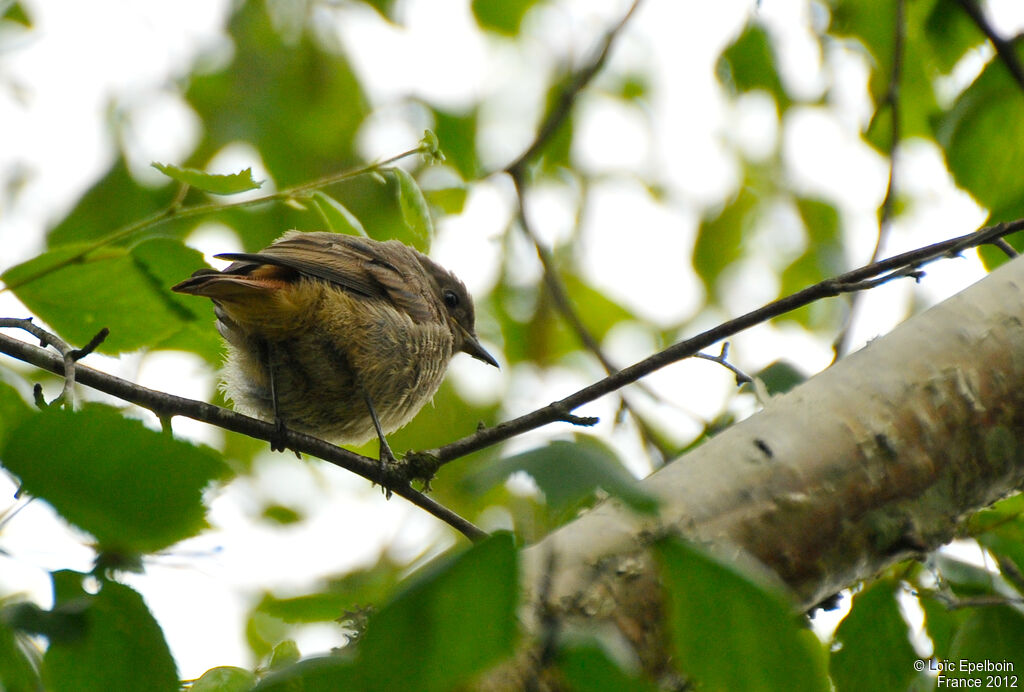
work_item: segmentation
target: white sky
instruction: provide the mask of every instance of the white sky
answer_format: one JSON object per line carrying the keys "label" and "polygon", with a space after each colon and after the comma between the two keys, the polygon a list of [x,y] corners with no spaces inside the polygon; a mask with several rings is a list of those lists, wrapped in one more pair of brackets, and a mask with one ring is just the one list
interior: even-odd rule
{"label": "white sky", "polygon": [[[835,109],[799,107],[780,124],[757,95],[730,106],[721,96],[712,76],[717,52],[741,26],[752,2],[682,3],[648,0],[617,46],[611,68],[629,66],[651,72],[654,98],[646,113],[595,95],[585,95],[574,154],[585,168],[608,178],[594,187],[582,244],[587,279],[654,323],[669,324],[693,315],[700,305],[699,285],[686,263],[703,204],[720,201],[734,188],[738,171],[733,148],[756,160],[781,142],[795,186],[833,199],[842,209],[853,265],[867,260],[873,244],[875,211],[885,192],[886,163],[858,140],[855,129],[869,108],[862,94]],[[36,27],[0,58],[0,172],[23,171],[25,188],[15,203],[0,196],[0,272],[40,251],[44,232],[112,162],[113,148],[105,122],[113,101],[129,124],[128,159],[141,171],[153,160],[180,162],[199,138],[198,121],[172,87],[198,53],[227,54],[220,30],[228,0],[179,0],[175,2],[36,0],[26,2]],[[433,521],[399,499],[385,502],[379,492],[333,468],[267,455],[254,478],[239,479],[213,497],[210,517],[216,529],[148,562],[146,574],[126,579],[141,592],[163,626],[184,679],[217,665],[250,666],[240,620],[252,595],[265,586],[297,591],[310,587],[315,577],[374,562],[383,544],[407,560],[442,533]],[[368,11],[337,9],[338,30],[379,111],[360,135],[367,159],[404,150],[418,139],[424,126],[395,102],[413,93],[455,107],[488,97],[481,143],[486,164],[497,168],[529,143],[541,86],[558,59],[581,60],[628,3],[618,0],[560,2],[529,17],[530,40],[519,46],[479,35],[464,0],[406,1],[404,28],[385,24]],[[915,203],[896,224],[888,250],[896,252],[974,229],[985,217],[969,198],[953,188],[934,147],[908,141],[900,156],[902,186]],[[500,268],[497,242],[514,209],[509,182],[492,178],[475,186],[463,215],[443,222],[433,253],[478,293],[491,287]],[[12,557],[0,556],[0,594],[25,590],[47,604],[46,569],[89,569],[91,553],[38,501],[3,528],[0,544]],[[807,31],[807,6],[798,0],[762,0],[759,9],[769,26],[787,39],[783,57],[793,89],[813,96],[829,77],[862,87],[867,72],[853,51],[820,56]],[[713,364],[692,360],[652,376],[649,384],[676,405],[649,407],[650,415],[685,437],[722,409],[730,394],[732,376]],[[911,294],[934,302],[981,276],[977,261],[959,260],[932,265],[922,286],[891,285],[866,296],[855,334],[858,343],[886,331],[902,319]],[[451,374],[467,394],[485,399],[505,394],[510,415],[560,397],[586,383],[578,373],[487,373],[456,359]],[[171,353],[114,360],[90,355],[90,364],[184,396],[208,397],[213,375],[197,361]],[[761,326],[735,339],[732,352],[742,367],[752,371],[783,355],[811,370],[828,364],[829,346],[781,328]],[[550,182],[530,195],[528,211],[546,242],[566,238],[575,212],[576,190]],[[756,307],[776,292],[772,252],[738,266],[728,310],[734,314]],[[647,356],[654,346],[643,331],[626,326],[613,332],[606,346],[621,364]],[[264,504],[273,501],[305,507],[311,519],[296,527],[275,530],[252,522]],[[1008,32],[1024,27],[1024,2],[990,1],[991,12]],[[210,226],[192,240],[208,254],[229,249],[230,234]],[[670,204],[656,202],[626,175],[652,176],[670,189]],[[304,654],[324,650],[340,638],[328,627],[299,639]],[[645,472],[635,435],[617,434],[614,439],[639,474]],[[258,165],[243,146],[224,153],[217,167]],[[176,433],[216,440],[215,430],[175,420]],[[0,316],[27,314],[11,295],[0,293]],[[538,272],[531,249],[522,246],[522,281]],[[0,508],[12,500],[13,486],[0,477]],[[610,421],[611,401],[588,407]]]}

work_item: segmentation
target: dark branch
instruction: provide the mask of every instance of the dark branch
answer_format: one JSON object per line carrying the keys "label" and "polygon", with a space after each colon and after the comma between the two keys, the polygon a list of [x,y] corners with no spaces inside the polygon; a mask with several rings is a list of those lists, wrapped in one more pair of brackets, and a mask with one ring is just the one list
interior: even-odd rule
{"label": "dark branch", "polygon": [[816,284],[743,315],[670,347],[545,407],[493,427],[479,430],[473,434],[437,449],[422,453],[418,456],[433,459],[439,465],[552,422],[564,420],[566,413],[636,381],[666,366],[693,356],[708,347],[753,326],[787,313],[821,299],[866,289],[899,278],[919,278],[921,266],[944,257],[954,257],[966,249],[990,243],[1011,233],[1024,229],[1024,219],[983,228],[976,232],[937,243],[876,262]]}
{"label": "dark branch", "polygon": [[985,16],[981,8],[976,4],[975,0],[958,0],[961,7],[993,45],[999,57],[1003,62],[1024,93],[1024,68],[1015,50],[1012,42],[1005,39],[998,35]]}
{"label": "dark branch", "polygon": [[[123,379],[84,366],[77,365],[77,382],[152,411],[162,419],[172,416],[183,416],[256,438],[269,441],[282,435],[275,425],[210,404],[146,388]],[[361,476],[384,487],[445,522],[474,541],[487,536],[485,532],[454,512],[412,488],[409,479],[402,474],[403,466],[382,468],[378,461],[349,451],[308,435],[286,430],[284,440],[288,448],[314,456]],[[59,375],[64,375],[64,358],[39,347],[0,333],[0,351],[40,368]],[[15,320],[0,320],[0,326],[23,326],[9,323]],[[48,342],[57,338],[48,335]]]}

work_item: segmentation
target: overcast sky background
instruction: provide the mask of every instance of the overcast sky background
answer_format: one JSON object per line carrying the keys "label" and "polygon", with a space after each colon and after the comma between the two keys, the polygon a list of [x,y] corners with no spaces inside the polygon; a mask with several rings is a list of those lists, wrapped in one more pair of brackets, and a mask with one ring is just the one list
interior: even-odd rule
{"label": "overcast sky background", "polygon": [[[820,94],[829,79],[847,88],[833,106],[798,108],[780,125],[769,102],[753,95],[732,106],[723,97],[711,69],[721,48],[740,30],[754,2],[689,3],[647,0],[617,45],[612,62],[651,71],[653,98],[646,116],[597,96],[584,99],[574,154],[585,170],[654,173],[682,193],[678,204],[658,204],[637,184],[597,184],[584,240],[588,279],[655,323],[669,324],[697,311],[700,286],[691,270],[671,262],[691,248],[701,207],[728,197],[740,172],[731,146],[753,160],[782,144],[796,186],[832,200],[843,210],[851,266],[866,263],[875,241],[875,212],[885,193],[887,164],[855,134],[870,112],[863,58],[849,48],[821,55],[808,27],[818,18],[799,0],[762,0],[757,11],[786,42],[782,57],[790,89],[808,96]],[[43,248],[44,233],[110,165],[116,152],[106,122],[112,99],[128,125],[125,146],[134,171],[157,185],[150,161],[182,162],[199,139],[199,123],[174,86],[200,54],[212,62],[231,58],[223,31],[228,1],[28,0],[34,29],[5,41],[0,60],[0,176],[0,189],[22,186],[16,200],[0,191],[0,272]],[[268,585],[282,590],[308,588],[313,577],[375,562],[383,545],[399,560],[411,560],[446,532],[398,497],[387,503],[367,482],[334,469],[268,453],[254,477],[238,479],[211,499],[213,530],[147,562],[145,575],[127,575],[160,621],[185,679],[216,665],[250,666],[241,621],[253,592]],[[486,165],[499,169],[532,138],[541,81],[553,64],[570,55],[578,64],[629,4],[618,0],[560,2],[529,15],[525,48],[479,33],[464,0],[411,0],[404,3],[404,27],[388,25],[371,12],[343,7],[321,16],[342,39],[378,110],[361,133],[362,152],[368,160],[409,149],[424,128],[395,102],[415,94],[458,108],[483,95],[496,95],[481,136]],[[913,204],[894,226],[887,255],[972,230],[984,221],[984,212],[952,186],[937,150],[921,142],[906,142],[900,152],[900,183]],[[50,596],[46,569],[91,569],[92,552],[40,502],[33,502],[0,532],[0,596],[21,590],[47,606]],[[479,294],[493,285],[498,269],[497,242],[514,209],[511,185],[503,178],[476,183],[464,214],[442,222],[432,254]],[[911,297],[931,303],[952,294],[982,276],[981,264],[969,258],[932,264],[922,285],[893,284],[866,295],[854,335],[857,344],[887,331],[903,317]],[[682,363],[652,376],[649,384],[678,405],[653,414],[684,432],[717,414],[732,395],[732,376],[711,363]],[[588,384],[576,375],[484,372],[467,359],[455,359],[451,373],[461,391],[484,400],[508,393],[511,416]],[[206,399],[213,375],[198,359],[160,353],[114,360],[91,354],[88,364],[176,394]],[[830,362],[830,345],[774,326],[761,326],[734,340],[734,356],[753,371],[784,354],[813,372]],[[548,185],[531,196],[529,212],[547,243],[565,237],[573,222],[572,199],[565,189]],[[772,299],[777,285],[772,262],[751,260],[738,267],[727,318]],[[295,527],[275,528],[251,521],[269,500],[306,507],[310,519]],[[608,351],[623,365],[648,355],[654,345],[626,328],[609,336]],[[987,3],[994,21],[1008,35],[1024,28],[1024,2],[995,0]],[[233,234],[209,223],[191,240],[208,255],[238,248]],[[256,153],[241,145],[222,152],[210,167],[225,173],[252,165],[263,178]],[[341,640],[333,627],[312,628],[298,641],[304,654],[323,650]],[[215,443],[217,431],[176,418],[175,433]],[[979,71],[989,54],[982,50],[965,61],[957,75],[961,82]],[[2,293],[0,316],[28,314],[9,293]],[[10,479],[0,476],[0,509],[15,503]],[[611,417],[613,403],[604,400],[578,413]],[[636,440],[618,439],[628,458],[642,459]],[[540,270],[524,251],[523,276]],[[765,234],[764,243],[786,243],[785,234]],[[519,443],[534,444],[542,432]]]}

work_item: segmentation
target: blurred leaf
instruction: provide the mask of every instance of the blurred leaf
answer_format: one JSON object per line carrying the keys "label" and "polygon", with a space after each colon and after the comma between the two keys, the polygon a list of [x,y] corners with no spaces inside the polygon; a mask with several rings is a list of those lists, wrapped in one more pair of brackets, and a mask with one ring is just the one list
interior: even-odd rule
{"label": "blurred leaf", "polygon": [[953,637],[960,625],[970,614],[969,610],[964,609],[955,611],[949,609],[947,605],[925,591],[920,591],[918,600],[925,615],[925,629],[933,644],[933,657],[940,660],[948,659]]}
{"label": "blurred leaf", "polygon": [[130,588],[116,582],[104,581],[98,595],[89,595],[83,591],[74,599],[81,601],[86,624],[83,635],[70,641],[52,640],[43,660],[43,678],[48,691],[107,692],[111,690],[166,690],[175,692],[180,689],[175,664],[159,626],[146,607],[140,595]]}
{"label": "blurred leaf", "polygon": [[[868,132],[868,139],[878,150],[888,152],[891,143],[892,131],[888,95],[892,78],[895,47],[897,9],[895,4],[886,0],[842,0],[833,7],[831,32],[858,38],[874,58],[868,86],[877,109]],[[899,87],[900,134],[902,138],[918,136],[930,137],[932,133],[930,120],[939,110],[931,82],[939,74],[924,34],[925,13],[932,8],[928,2],[907,3]]]}
{"label": "blurred leaf", "polygon": [[441,211],[446,214],[454,215],[461,214],[464,208],[466,200],[468,196],[468,188],[464,186],[458,186],[438,189],[428,189],[423,191],[426,199],[430,204]]}
{"label": "blurred leaf", "polygon": [[[1006,221],[1024,216],[1024,194],[1019,181],[1019,171],[1024,169],[1024,99],[1002,60],[993,59],[974,82],[962,93],[949,111],[941,118],[937,127],[937,139],[944,148],[948,167],[955,181],[991,212],[990,222]],[[1024,60],[1024,40],[1017,40],[1016,54]]]}
{"label": "blurred leaf", "polygon": [[[93,241],[108,236],[116,230],[167,207],[176,192],[169,186],[154,188],[144,187],[132,178],[123,160],[119,158],[105,176],[91,187],[63,220],[48,233],[47,242],[50,248],[86,241]],[[160,225],[161,233],[167,234],[174,221]],[[138,241],[138,234],[121,240],[119,244]]]}
{"label": "blurred leaf", "polygon": [[[805,252],[782,272],[779,296],[786,296],[833,276],[842,273],[845,267],[844,249],[838,211],[834,205],[813,198],[799,197],[794,200],[808,237]],[[839,305],[833,301],[818,301],[786,314],[781,319],[795,321],[809,328],[820,327],[832,328],[839,311]]]}
{"label": "blurred leaf", "polygon": [[609,654],[600,641],[595,638],[589,638],[585,640],[576,640],[562,646],[557,653],[558,668],[570,689],[579,692],[623,692],[627,691],[646,692],[654,692],[658,687],[638,676],[636,672],[624,670]]}
{"label": "blurred leaf", "polygon": [[26,28],[32,28],[32,22],[21,3],[14,0],[3,0],[0,4],[0,16],[3,20],[13,22],[21,25]]}
{"label": "blurred leaf", "polygon": [[[931,0],[931,6],[923,22],[924,35],[931,50],[931,55],[937,68],[945,73],[951,72],[969,50],[984,41],[984,37],[970,18],[954,0]],[[929,3],[914,3],[925,5]]]}
{"label": "blurred leaf", "polygon": [[806,380],[807,376],[792,364],[784,360],[779,360],[770,364],[753,376],[762,381],[770,395],[774,396],[786,393]]}
{"label": "blurred leaf", "polygon": [[968,671],[963,663],[969,662],[979,666],[987,662],[1009,662],[1005,670],[1019,682],[1020,671],[1024,670],[1024,615],[1010,605],[994,606],[976,608],[959,628],[952,641],[949,656],[950,660],[958,663],[956,670],[948,672],[948,677],[955,679],[971,679],[981,682],[994,673],[980,670]]}
{"label": "blurred leaf", "polygon": [[[549,174],[561,174],[566,169],[571,169],[571,152],[576,120],[573,110],[573,104],[568,104],[569,111],[561,121],[554,133],[550,136],[540,153],[539,162],[539,168]],[[565,95],[574,77],[573,73],[566,72],[554,79],[545,97],[545,108],[540,122],[545,122],[552,112],[567,106],[564,102]]]}
{"label": "blurred leaf", "polygon": [[38,668],[41,657],[31,642],[8,624],[11,605],[6,605],[0,602],[0,688],[14,692],[42,690]]}
{"label": "blurred leaf", "polygon": [[262,186],[262,182],[258,182],[253,179],[251,167],[234,174],[213,174],[192,168],[183,167],[155,162],[150,165],[165,175],[177,181],[199,190],[218,195],[230,195],[257,189]]}
{"label": "blurred leaf", "polygon": [[287,623],[331,622],[343,617],[346,612],[355,612],[373,604],[380,604],[393,592],[405,565],[396,563],[384,556],[372,567],[352,572],[330,580],[315,592],[304,595],[280,598],[268,593],[264,595],[255,610]]}
{"label": "blurred leaf", "polygon": [[231,666],[220,666],[208,670],[189,687],[189,692],[247,692],[253,688],[257,681],[255,674],[248,670]]}
{"label": "blurred leaf", "polygon": [[567,292],[579,316],[592,335],[600,342],[612,328],[623,322],[637,320],[636,316],[620,304],[610,299],[603,293],[590,285],[576,273],[562,272],[561,277]]}
{"label": "blurred leaf", "polygon": [[934,555],[935,567],[952,590],[958,597],[986,596],[996,594],[995,584],[998,576],[987,570],[956,558],[946,553],[941,552]]}
{"label": "blurred leaf", "polygon": [[[261,691],[303,689],[361,689],[437,691],[455,689],[497,662],[512,655],[516,638],[518,591],[517,555],[509,534],[497,534],[457,555],[438,559],[410,578],[407,587],[371,619],[367,630],[356,647],[355,660],[339,656],[308,659],[268,677],[256,688]],[[467,633],[473,633],[472,646],[465,646]]]}
{"label": "blurred leaf", "polygon": [[757,207],[756,195],[745,185],[736,197],[724,206],[718,215],[713,218],[704,220],[699,228],[692,260],[697,273],[710,293],[717,293],[714,289],[716,283],[723,270],[738,260],[743,256],[743,242],[747,231],[753,224],[754,211]]}
{"label": "blurred leaf", "polygon": [[367,233],[356,216],[349,211],[343,204],[322,192],[318,190],[312,193],[313,202],[331,231],[354,236],[368,237]]}
{"label": "blurred leaf", "polygon": [[398,202],[405,225],[406,233],[396,238],[424,253],[428,252],[434,235],[433,223],[425,197],[411,174],[398,166],[387,170],[395,177],[397,184]]}
{"label": "blurred leaf", "polygon": [[[226,68],[214,73],[191,75],[187,97],[204,124],[204,138],[191,160],[203,164],[230,142],[247,142],[256,148],[279,189],[312,180],[355,164],[354,135],[369,110],[367,99],[351,65],[338,46],[324,46],[300,23],[297,36],[275,31],[264,2],[238,3],[227,30],[234,43],[234,59]],[[368,219],[349,206],[365,224]],[[278,227],[278,235],[289,226]]]}
{"label": "blurred leaf", "polygon": [[394,10],[398,0],[362,0],[363,4],[371,7],[379,13],[382,18],[394,23],[398,22]]}
{"label": "blurred leaf", "polygon": [[3,449],[11,433],[15,429],[28,417],[33,413],[33,409],[29,406],[15,388],[0,380],[0,449]]}
{"label": "blurred leaf", "polygon": [[481,169],[476,149],[476,141],[479,115],[478,110],[474,109],[465,114],[450,112],[433,108],[435,131],[446,159],[458,172],[465,181],[472,181],[479,177]]}
{"label": "blurred leaf", "polygon": [[272,652],[270,661],[268,665],[271,670],[278,670],[287,666],[293,664],[299,660],[301,656],[297,645],[294,640],[289,639],[281,642],[276,645]]}
{"label": "blurred leaf", "polygon": [[785,110],[790,104],[790,99],[781,81],[777,70],[776,61],[770,38],[764,27],[756,23],[750,23],[739,37],[725,51],[719,60],[718,71],[720,79],[730,85],[738,93],[744,93],[758,89],[766,91],[773,96],[780,110]]}
{"label": "blurred leaf", "polygon": [[126,419],[116,409],[89,403],[78,413],[52,407],[27,419],[11,435],[2,453],[4,467],[19,478],[27,492],[50,503],[64,519],[93,535],[104,550],[129,553],[157,551],[196,533],[206,526],[201,494],[206,485],[224,471],[221,462],[209,451],[147,429],[140,421]]}
{"label": "blurred leaf", "polygon": [[839,625],[833,639],[840,648],[832,654],[830,670],[837,692],[866,690],[889,690],[906,689],[915,675],[914,662],[918,657],[909,641],[909,629],[900,612],[897,596],[901,586],[892,580],[878,580],[854,596],[851,610]]}
{"label": "blurred leaf", "polygon": [[281,525],[290,525],[300,522],[304,519],[304,515],[300,512],[290,507],[279,504],[272,504],[265,507],[261,513],[262,518],[270,522]]}
{"label": "blurred leaf", "polygon": [[979,544],[997,556],[1009,559],[1021,573],[1024,573],[1024,494],[1019,494],[1003,499],[990,507],[980,511],[969,520],[969,531]]}
{"label": "blurred leaf", "polygon": [[[517,554],[510,534],[496,534],[456,556],[437,560],[413,576],[404,591],[372,618],[358,648],[361,667],[381,689],[449,690],[505,657],[512,656],[517,631],[518,579]],[[472,646],[465,646],[465,633],[474,633]]]}
{"label": "blurred leaf", "polygon": [[519,33],[524,16],[530,8],[537,4],[537,0],[472,0],[471,7],[479,27],[513,37]]}
{"label": "blurred leaf", "polygon": [[747,575],[692,546],[676,539],[659,541],[656,548],[668,602],[668,619],[676,664],[680,671],[697,682],[701,690],[794,691],[829,689],[824,649],[814,633],[805,627],[788,599],[771,587],[756,583]]}
{"label": "blurred leaf", "polygon": [[647,513],[655,511],[658,505],[657,500],[639,485],[638,481],[626,470],[613,450],[598,439],[590,436],[577,435],[574,442],[557,440],[541,447],[505,458],[484,468],[466,480],[474,488],[485,490],[504,482],[515,471],[524,471],[533,478],[544,493],[549,507],[556,516],[574,512],[583,501],[593,497],[598,488],[617,498],[636,511]]}

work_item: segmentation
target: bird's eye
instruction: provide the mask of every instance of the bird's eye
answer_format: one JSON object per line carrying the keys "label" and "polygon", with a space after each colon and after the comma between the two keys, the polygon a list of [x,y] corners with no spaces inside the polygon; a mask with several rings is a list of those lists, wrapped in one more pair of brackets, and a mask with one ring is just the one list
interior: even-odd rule
{"label": "bird's eye", "polygon": [[457,308],[460,302],[458,295],[453,291],[449,289],[444,291],[443,295],[444,301],[447,307],[451,309]]}

